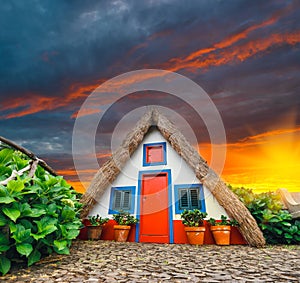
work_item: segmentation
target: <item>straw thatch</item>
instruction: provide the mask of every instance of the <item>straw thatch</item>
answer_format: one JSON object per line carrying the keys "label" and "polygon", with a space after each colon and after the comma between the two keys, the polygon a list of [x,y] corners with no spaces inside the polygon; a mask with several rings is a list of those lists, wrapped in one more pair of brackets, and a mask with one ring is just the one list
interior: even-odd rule
{"label": "straw thatch", "polygon": [[254,218],[245,206],[212,169],[208,166],[206,162],[193,147],[189,144],[185,138],[180,132],[168,119],[155,109],[152,109],[144,115],[134,128],[128,135],[117,151],[113,153],[111,157],[99,170],[95,175],[88,189],[80,201],[84,204],[81,217],[85,218],[107,188],[116,178],[132,154],[140,144],[151,126],[156,126],[165,139],[169,142],[172,147],[185,161],[193,170],[198,178],[211,192],[230,217],[236,219],[240,224],[239,229],[245,240],[252,246],[261,247],[265,245],[265,239]]}

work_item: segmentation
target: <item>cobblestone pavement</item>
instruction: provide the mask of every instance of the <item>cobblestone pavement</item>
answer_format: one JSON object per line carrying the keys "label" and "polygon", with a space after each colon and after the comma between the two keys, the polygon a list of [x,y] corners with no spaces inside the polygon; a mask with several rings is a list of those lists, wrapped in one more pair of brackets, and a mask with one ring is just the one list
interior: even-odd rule
{"label": "cobblestone pavement", "polygon": [[261,249],[252,248],[248,246],[225,246],[205,245],[201,246],[162,244],[120,243],[108,241],[76,241],[73,245],[69,256],[53,255],[44,259],[37,264],[29,268],[15,269],[9,274],[0,278],[0,282],[32,282],[36,283],[43,282],[51,283],[58,282],[92,282],[96,283],[109,282],[216,282],[300,282],[300,246],[272,246]]}

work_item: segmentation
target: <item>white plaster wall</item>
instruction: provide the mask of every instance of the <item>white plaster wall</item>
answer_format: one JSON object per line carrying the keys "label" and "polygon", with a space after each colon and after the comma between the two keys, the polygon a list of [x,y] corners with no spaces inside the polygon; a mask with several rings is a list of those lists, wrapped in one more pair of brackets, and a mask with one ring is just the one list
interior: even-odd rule
{"label": "white plaster wall", "polygon": [[[167,152],[167,165],[147,166],[143,166],[143,143],[164,142],[166,141],[157,129],[156,130],[148,133],[142,143],[138,148],[124,167],[124,168],[110,187],[108,187],[99,201],[90,212],[90,215],[100,214],[103,217],[112,217],[108,213],[111,187],[126,186],[136,186],[136,193],[138,189],[138,179],[139,171],[154,170],[171,169],[172,193],[172,204],[175,200],[174,195],[174,185],[187,184],[199,184],[200,182],[196,177],[193,171],[179,155],[175,151],[168,142],[166,142]],[[208,215],[207,219],[211,217],[219,219],[222,214],[228,216],[225,211],[211,194],[204,186],[204,193],[206,208]],[[180,215],[175,215],[175,208],[174,204],[172,208],[173,214],[173,219],[180,220]],[[137,194],[134,201],[135,203],[135,209],[134,214],[137,214]]]}

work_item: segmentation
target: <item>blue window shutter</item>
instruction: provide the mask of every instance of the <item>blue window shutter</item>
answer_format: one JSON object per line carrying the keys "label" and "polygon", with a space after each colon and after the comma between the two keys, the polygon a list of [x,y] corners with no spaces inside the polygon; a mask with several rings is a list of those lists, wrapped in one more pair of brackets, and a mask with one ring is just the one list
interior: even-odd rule
{"label": "blue window shutter", "polygon": [[180,189],[179,192],[179,208],[180,210],[189,209],[189,204],[188,189]]}
{"label": "blue window shutter", "polygon": [[122,191],[116,190],[115,190],[114,194],[114,198],[113,209],[116,210],[121,210],[122,208]]}
{"label": "blue window shutter", "polygon": [[191,209],[200,209],[201,207],[200,208],[199,197],[199,189],[197,188],[190,188],[189,191],[189,195],[190,199]]}
{"label": "blue window shutter", "polygon": [[130,210],[130,200],[131,196],[130,191],[124,191],[122,192],[123,194],[123,198],[122,209],[125,210]]}

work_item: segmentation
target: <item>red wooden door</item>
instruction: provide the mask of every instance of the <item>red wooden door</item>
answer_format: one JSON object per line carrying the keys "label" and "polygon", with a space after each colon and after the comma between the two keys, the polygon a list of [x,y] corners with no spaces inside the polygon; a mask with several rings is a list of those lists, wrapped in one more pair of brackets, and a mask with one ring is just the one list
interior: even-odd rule
{"label": "red wooden door", "polygon": [[140,242],[168,243],[169,243],[169,224],[168,201],[168,178],[167,173],[164,173],[156,175],[143,175],[142,180],[141,196],[140,229]]}

